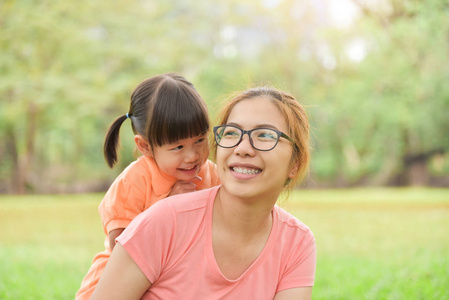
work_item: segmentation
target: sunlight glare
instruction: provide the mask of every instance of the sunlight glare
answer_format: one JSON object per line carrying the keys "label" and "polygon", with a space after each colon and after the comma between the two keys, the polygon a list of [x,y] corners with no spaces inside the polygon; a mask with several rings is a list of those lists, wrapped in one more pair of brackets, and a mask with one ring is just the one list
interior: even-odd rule
{"label": "sunlight glare", "polygon": [[359,38],[351,42],[346,48],[346,54],[351,61],[356,62],[360,62],[366,57],[367,53],[367,49],[366,44],[364,40]]}
{"label": "sunlight glare", "polygon": [[358,13],[358,9],[351,1],[347,0],[332,0],[328,2],[329,15],[332,23],[337,27],[347,27],[351,25],[354,19]]}

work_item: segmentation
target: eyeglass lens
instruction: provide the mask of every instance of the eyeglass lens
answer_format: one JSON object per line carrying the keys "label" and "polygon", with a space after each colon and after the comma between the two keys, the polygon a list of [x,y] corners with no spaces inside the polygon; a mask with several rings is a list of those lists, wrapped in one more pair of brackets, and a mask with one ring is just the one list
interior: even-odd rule
{"label": "eyeglass lens", "polygon": [[[275,147],[278,141],[279,137],[278,133],[272,129],[264,128],[254,129],[249,131],[250,135],[250,139],[252,146],[258,150],[270,150]],[[217,139],[217,143],[222,147],[230,148],[235,146],[241,141],[243,132],[242,130],[236,127],[232,126],[222,126],[217,129],[216,135]]]}

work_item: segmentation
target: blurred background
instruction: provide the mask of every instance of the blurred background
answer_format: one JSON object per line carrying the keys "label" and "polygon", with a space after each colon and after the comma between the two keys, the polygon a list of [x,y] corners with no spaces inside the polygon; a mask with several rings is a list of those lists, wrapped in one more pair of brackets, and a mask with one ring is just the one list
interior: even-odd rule
{"label": "blurred background", "polygon": [[178,72],[192,82],[208,104],[212,118],[223,100],[231,93],[251,85],[268,84],[290,92],[306,106],[310,116],[314,149],[310,177],[304,185],[308,188],[371,186],[449,186],[449,5],[447,0],[211,0],[62,1],[2,0],[0,8],[0,193],[77,193],[105,191],[120,171],[134,159],[131,127],[129,122],[123,123],[121,160],[112,172],[103,160],[102,147],[105,132],[114,118],[127,113],[131,92],[143,79],[160,73]]}
{"label": "blurred background", "polygon": [[160,73],[177,72],[192,82],[207,103],[213,123],[218,107],[233,93],[254,85],[271,85],[291,93],[307,108],[312,126],[313,153],[310,177],[282,206],[313,229],[317,242],[318,262],[313,299],[319,300],[449,299],[449,118],[449,0],[98,0],[92,1],[0,0],[0,229],[0,299],[73,299],[95,253],[103,250],[104,235],[97,206],[113,180],[134,158],[134,144],[130,121],[122,125],[120,163],[111,171],[104,162],[102,146],[106,130],[115,118],[127,113],[131,93],[143,79]]}

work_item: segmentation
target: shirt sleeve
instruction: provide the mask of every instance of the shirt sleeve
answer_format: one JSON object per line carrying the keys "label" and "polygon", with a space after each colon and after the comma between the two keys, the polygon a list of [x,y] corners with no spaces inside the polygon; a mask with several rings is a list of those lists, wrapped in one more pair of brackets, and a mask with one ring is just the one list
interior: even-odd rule
{"label": "shirt sleeve", "polygon": [[120,236],[116,239],[125,249],[152,284],[159,278],[165,267],[169,262],[170,254],[173,250],[174,239],[176,226],[175,214],[172,208],[163,202],[165,201],[160,201],[135,218]]}
{"label": "shirt sleeve", "polygon": [[113,183],[100,204],[99,209],[100,216],[103,224],[104,230],[106,234],[115,229],[122,228],[126,228],[132,220],[140,213],[144,211],[146,199],[146,193],[144,192],[149,184],[144,176],[140,175],[137,171],[132,169],[121,174]]}
{"label": "shirt sleeve", "polygon": [[293,288],[310,286],[314,286],[314,281],[316,265],[316,245],[314,237],[311,231],[309,229],[305,234],[300,243],[293,247],[288,262],[288,264],[278,285],[277,292],[288,289]]}
{"label": "shirt sleeve", "polygon": [[205,164],[202,166],[201,171],[198,175],[202,178],[201,182],[197,183],[198,189],[199,190],[205,189],[220,185],[220,181],[218,177],[217,167],[216,166],[212,161],[208,160],[207,160]]}
{"label": "shirt sleeve", "polygon": [[218,173],[216,164],[210,161],[208,161],[210,164],[211,187],[220,185],[221,183],[221,182],[218,176]]}

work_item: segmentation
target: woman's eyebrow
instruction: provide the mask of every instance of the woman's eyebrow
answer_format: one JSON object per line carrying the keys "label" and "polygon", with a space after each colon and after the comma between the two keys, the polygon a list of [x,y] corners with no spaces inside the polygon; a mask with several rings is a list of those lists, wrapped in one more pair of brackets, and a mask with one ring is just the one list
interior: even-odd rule
{"label": "woman's eyebrow", "polygon": [[[271,124],[265,123],[261,123],[263,124],[258,124],[254,127],[252,128],[272,128],[270,129],[280,130],[277,127]],[[230,125],[239,127],[239,128],[243,127],[239,124],[234,122],[229,122],[231,123],[227,123],[226,125]]]}
{"label": "woman's eyebrow", "polygon": [[231,123],[227,123],[224,125],[230,125],[238,127],[241,127],[241,125],[237,123],[233,122],[229,122]]}
{"label": "woman's eyebrow", "polygon": [[256,128],[271,128],[277,130],[279,129],[275,126],[271,124],[260,124],[256,126],[258,127]]}

